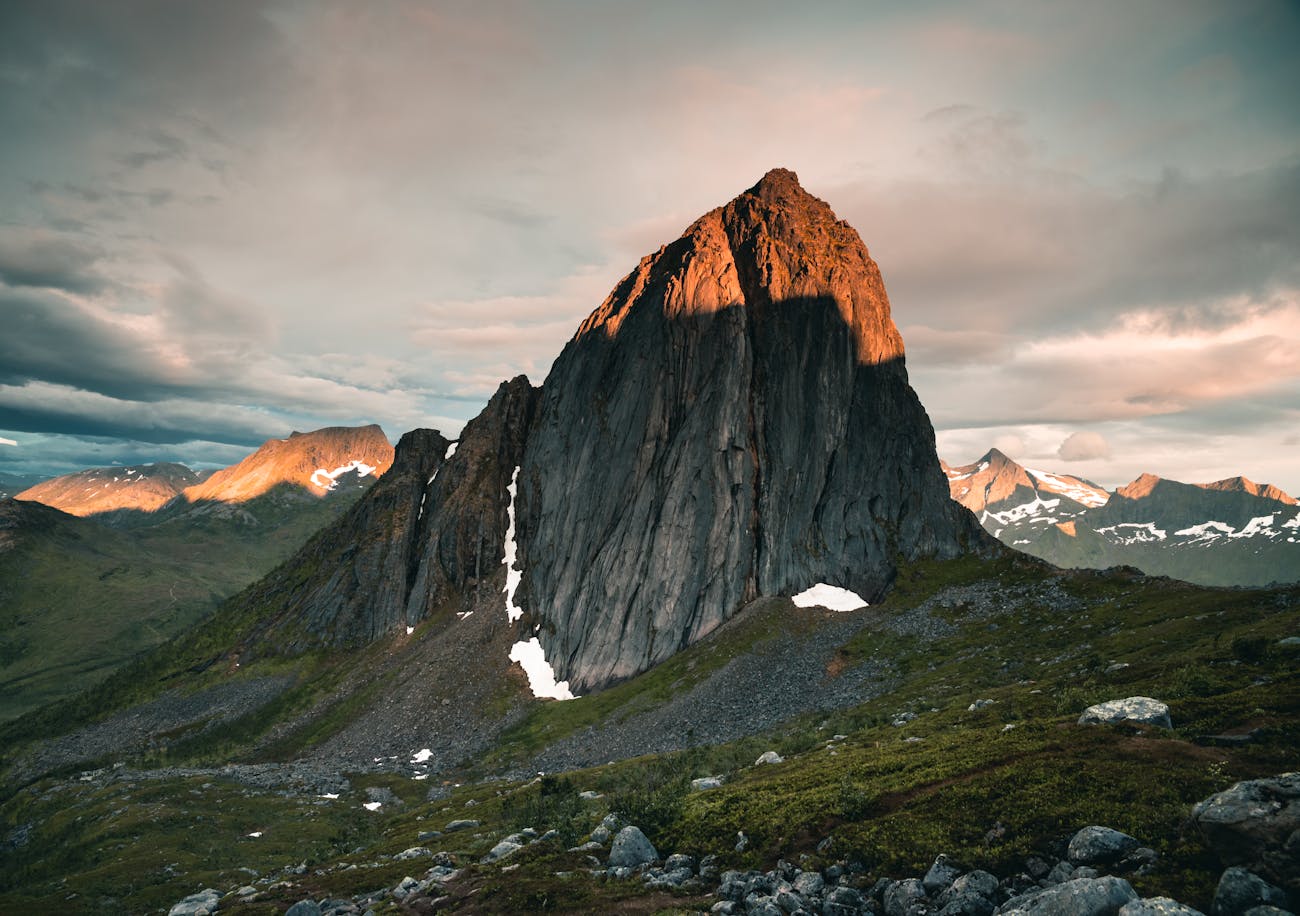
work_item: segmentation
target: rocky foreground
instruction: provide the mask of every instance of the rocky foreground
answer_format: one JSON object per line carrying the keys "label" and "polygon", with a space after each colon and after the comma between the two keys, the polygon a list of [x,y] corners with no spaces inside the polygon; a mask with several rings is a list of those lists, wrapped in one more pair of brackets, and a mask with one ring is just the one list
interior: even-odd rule
{"label": "rocky foreground", "polygon": [[[799,864],[782,861],[768,871],[721,870],[717,856],[661,855],[641,830],[610,813],[583,843],[567,851],[584,854],[587,873],[598,883],[641,883],[647,892],[667,892],[679,905],[672,911],[760,916],[850,916],[857,913],[890,916],[1173,916],[1202,912],[1168,897],[1141,898],[1127,879],[1160,869],[1159,855],[1141,840],[1106,826],[1088,825],[1061,839],[1050,850],[1024,858],[1021,871],[999,877],[940,854],[925,875],[900,879],[872,876],[855,861],[839,861],[816,869],[805,855]],[[1300,896],[1300,772],[1240,783],[1199,803],[1190,818],[1225,867],[1218,881],[1211,912],[1215,916],[1280,916],[1291,912]],[[506,880],[532,852],[559,845],[559,833],[528,828],[501,839],[477,862],[419,845],[387,859],[410,862],[419,877],[406,876],[394,886],[344,899],[302,899],[288,907],[288,916],[339,916],[386,911],[429,913],[453,911],[473,903],[467,876],[493,871]],[[204,916],[273,898],[283,900],[307,869],[301,865],[223,893],[207,888],[173,905],[168,916]],[[479,821],[459,818],[420,836],[426,841],[479,826]],[[742,850],[748,839],[738,833],[735,849]],[[558,872],[555,879],[572,877],[569,872]],[[562,895],[553,902],[563,908]]]}

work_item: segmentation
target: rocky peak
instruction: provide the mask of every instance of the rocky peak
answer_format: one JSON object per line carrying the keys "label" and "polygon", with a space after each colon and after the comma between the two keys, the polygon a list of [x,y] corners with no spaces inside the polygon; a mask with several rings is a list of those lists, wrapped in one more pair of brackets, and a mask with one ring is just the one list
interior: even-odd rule
{"label": "rocky peak", "polygon": [[1141,499],[1147,497],[1163,482],[1162,478],[1150,473],[1143,473],[1132,482],[1115,490],[1115,495],[1132,500]]}
{"label": "rocky peak", "polygon": [[360,427],[328,427],[307,433],[293,432],[287,439],[271,439],[238,464],[218,471],[202,483],[185,489],[182,496],[191,503],[205,501],[244,502],[262,495],[279,486],[289,485],[321,497],[333,490],[345,474],[360,478],[383,475],[393,463],[393,448],[381,428],[374,424]]}
{"label": "rocky peak", "polygon": [[1297,505],[1297,500],[1279,488],[1270,484],[1258,484],[1242,476],[1238,476],[1209,483],[1195,484],[1202,489],[1226,492],[1241,492],[1282,503],[1286,505]]}
{"label": "rocky peak", "polygon": [[820,582],[852,589],[869,601],[879,599],[894,578],[896,557],[948,556],[986,544],[973,518],[948,500],[929,421],[907,382],[903,350],[880,274],[857,233],[799,185],[793,173],[777,169],[729,203],[702,216],[675,242],[644,258],[582,325],[547,377],[519,480],[520,605],[535,615],[550,662],[578,690],[595,688],[646,669],[711,631],[753,597],[794,594]]}
{"label": "rocky peak", "polygon": [[892,321],[888,297],[878,268],[855,230],[837,218],[828,205],[802,189],[794,172],[776,168],[728,204],[706,214],[691,225],[677,241],[642,259],[637,268],[616,286],[604,303],[579,327],[578,338],[598,330],[613,338],[636,309],[655,309],[668,319],[707,315],[738,306],[756,311],[753,321],[786,320],[786,310],[812,307],[814,303],[833,304],[850,333],[858,361],[871,365],[903,357],[902,339]]}

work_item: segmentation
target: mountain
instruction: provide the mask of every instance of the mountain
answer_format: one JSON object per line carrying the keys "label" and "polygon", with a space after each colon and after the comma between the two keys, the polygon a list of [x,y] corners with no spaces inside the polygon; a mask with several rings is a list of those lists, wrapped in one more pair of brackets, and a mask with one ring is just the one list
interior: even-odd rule
{"label": "mountain", "polygon": [[[343,515],[392,462],[392,449],[378,426],[353,429],[327,429],[269,442],[242,463],[217,473],[217,486],[208,487],[203,474],[170,464],[91,470],[51,480],[22,494],[30,499],[0,501],[0,720],[74,693],[106,677],[131,658],[190,628],[226,599],[298,551],[314,532]],[[47,500],[61,505],[64,511],[42,504]]]}
{"label": "mountain", "polygon": [[120,510],[156,511],[175,499],[185,488],[199,483],[206,475],[176,463],[159,463],[130,466],[118,466],[88,469],[47,480],[17,494],[17,499],[37,502],[77,516],[88,516]]}
{"label": "mountain", "polygon": [[[971,516],[949,501],[928,418],[907,381],[902,345],[878,269],[855,231],[800,187],[793,173],[777,169],[730,203],[701,217],[675,242],[646,257],[584,322],[563,350],[540,391],[521,378],[503,385],[481,415],[468,425],[453,455],[410,442],[397,455],[413,472],[386,480],[317,547],[319,556],[298,559],[321,570],[316,578],[285,592],[269,632],[293,632],[293,643],[359,644],[448,611],[505,614],[518,641],[547,660],[555,680],[574,690],[594,690],[645,670],[693,643],[760,596],[795,594],[821,582],[848,589],[870,603],[887,593],[898,562],[991,548]],[[497,569],[513,549],[509,599],[502,601]],[[369,555],[369,544],[384,544],[384,563]],[[394,506],[387,514],[371,511],[381,499]]]}
{"label": "mountain", "polygon": [[298,487],[316,496],[321,496],[372,475],[381,476],[393,463],[393,448],[378,425],[359,427],[330,427],[307,433],[294,432],[286,439],[272,439],[236,465],[215,472],[204,481],[185,487],[183,497],[190,503],[211,502],[242,503],[263,495],[282,484]]}
{"label": "mountain", "polygon": [[1205,484],[1186,484],[1146,474],[1109,494],[1085,479],[1025,469],[995,449],[973,464],[956,468],[945,466],[952,498],[977,512],[984,527],[1009,546],[1067,568],[1104,568],[1127,564],[1152,575],[1162,575],[1208,585],[1255,585],[1300,580],[1300,511],[1294,499],[1272,485],[1260,485],[1241,477]]}

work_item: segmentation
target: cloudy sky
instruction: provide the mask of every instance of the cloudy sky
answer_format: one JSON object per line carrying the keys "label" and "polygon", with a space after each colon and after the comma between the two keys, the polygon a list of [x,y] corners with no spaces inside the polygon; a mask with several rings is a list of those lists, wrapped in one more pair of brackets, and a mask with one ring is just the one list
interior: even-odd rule
{"label": "cloudy sky", "polygon": [[97,464],[173,459],[204,467],[230,463],[267,438],[325,425],[379,421],[393,439],[416,425],[455,433],[503,379],[523,372],[539,383],[565,340],[636,260],[780,164],[857,227],[883,271],[906,344],[911,377],[935,423],[943,457],[964,464],[995,444],[1024,463],[1119,485],[1144,471],[1196,482],[1242,473],[1300,494],[1300,11],[1294,2],[929,3],[645,2],[67,2],[7,0],[0,14],[0,472],[60,472]]}

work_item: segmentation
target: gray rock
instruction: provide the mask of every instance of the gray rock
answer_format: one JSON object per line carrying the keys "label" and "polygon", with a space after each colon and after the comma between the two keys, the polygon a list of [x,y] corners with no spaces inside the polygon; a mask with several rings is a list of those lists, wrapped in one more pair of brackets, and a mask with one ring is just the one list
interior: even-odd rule
{"label": "gray rock", "polygon": [[1225,870],[1216,889],[1212,910],[1213,916],[1240,916],[1253,907],[1267,905],[1285,909],[1289,906],[1286,892],[1243,868],[1234,866]]}
{"label": "gray rock", "polygon": [[977,711],[994,704],[996,701],[992,699],[977,699],[968,706],[968,711]]}
{"label": "gray rock", "polygon": [[481,821],[470,819],[457,819],[450,822],[445,826],[444,831],[448,833],[455,832],[460,830],[476,828],[481,826]]}
{"label": "gray rock", "polygon": [[805,897],[816,897],[821,895],[825,888],[825,881],[822,876],[814,872],[802,872],[793,880],[793,887],[796,892]]}
{"label": "gray rock", "polygon": [[1173,728],[1167,704],[1148,697],[1135,696],[1128,698],[1110,701],[1089,707],[1080,717],[1077,724],[1111,724],[1121,722],[1127,722]]}
{"label": "gray rock", "polygon": [[588,837],[590,841],[602,846],[608,843],[613,835],[611,829],[602,823],[595,828]]}
{"label": "gray rock", "polygon": [[703,791],[720,787],[724,784],[724,777],[719,775],[702,777],[691,780],[690,786],[692,791]]}
{"label": "gray rock", "polygon": [[940,854],[935,860],[921,881],[927,896],[934,897],[951,885],[963,871],[945,855]]}
{"label": "gray rock", "polygon": [[826,895],[822,910],[822,916],[849,916],[863,911],[866,905],[866,901],[862,894],[855,889],[847,887],[837,887],[830,890]]}
{"label": "gray rock", "polygon": [[766,764],[778,764],[784,762],[784,758],[772,750],[768,750],[759,756],[755,761],[755,765]]}
{"label": "gray rock", "polygon": [[525,845],[515,834],[498,842],[480,861],[485,864],[495,862],[514,854]]}
{"label": "gray rock", "polygon": [[941,893],[937,900],[940,916],[988,916],[993,912],[999,889],[999,882],[995,876],[985,871],[977,870],[957,877],[949,887]]}
{"label": "gray rock", "polygon": [[1300,896],[1300,840],[1295,838],[1300,828],[1300,773],[1289,773],[1277,777],[1239,782],[1228,789],[1201,802],[1193,808],[1192,818],[1208,844],[1225,864],[1243,866]]}
{"label": "gray rock", "polygon": [[890,316],[883,282],[860,237],[784,170],[775,170],[735,200],[701,217],[680,239],[643,259],[566,345],[547,377],[518,481],[524,608],[541,618],[547,656],[579,694],[644,671],[712,631],[756,595],[792,595],[820,582],[851,589],[868,602],[877,601],[894,578],[896,558],[953,557],[972,546],[995,551],[970,513],[953,503],[935,452],[932,429],[907,379],[901,340]]}
{"label": "gray rock", "polygon": [[1094,825],[1085,827],[1076,832],[1069,842],[1067,854],[1069,861],[1076,866],[1087,865],[1109,865],[1119,861],[1140,846],[1139,841],[1131,836],[1107,827]]}
{"label": "gray rock", "polygon": [[402,900],[414,893],[419,892],[422,888],[422,884],[412,877],[406,876],[392,889],[391,893],[394,898],[398,900]]}
{"label": "gray rock", "polygon": [[1175,901],[1167,897],[1154,897],[1130,901],[1120,909],[1119,916],[1206,916],[1202,912],[1191,907]]}
{"label": "gray rock", "polygon": [[432,851],[424,847],[411,847],[395,855],[393,859],[400,860],[409,860],[432,855]]}
{"label": "gray rock", "polygon": [[1285,909],[1265,904],[1253,907],[1245,912],[1242,916],[1295,916],[1292,910]]}
{"label": "gray rock", "polygon": [[632,868],[653,862],[658,859],[658,853],[639,828],[631,825],[620,830],[613,840],[608,861],[610,866],[622,866]]}
{"label": "gray rock", "polygon": [[286,911],[285,916],[321,916],[321,909],[318,903],[313,899],[305,899],[294,904]]}
{"label": "gray rock", "polygon": [[720,914],[720,916],[733,916],[744,912],[743,906],[734,901],[728,900],[720,900],[711,907],[709,912],[713,914]]}
{"label": "gray rock", "polygon": [[885,892],[883,896],[883,903],[886,916],[907,916],[912,904],[924,900],[926,896],[922,881],[912,878],[894,882]]}
{"label": "gray rock", "polygon": [[207,888],[185,898],[172,906],[168,912],[168,916],[209,916],[216,911],[221,897],[220,892],[211,888]]}
{"label": "gray rock", "polygon": [[1058,885],[1072,879],[1074,876],[1075,867],[1067,861],[1057,862],[1042,881],[1049,886]]}
{"label": "gray rock", "polygon": [[695,862],[694,858],[688,855],[677,853],[669,856],[665,861],[664,867],[665,871],[671,871],[683,869],[693,873],[695,868]]}
{"label": "gray rock", "polygon": [[1125,879],[1109,877],[1075,879],[1011,899],[995,911],[1002,916],[1116,916],[1121,907],[1139,897]]}

